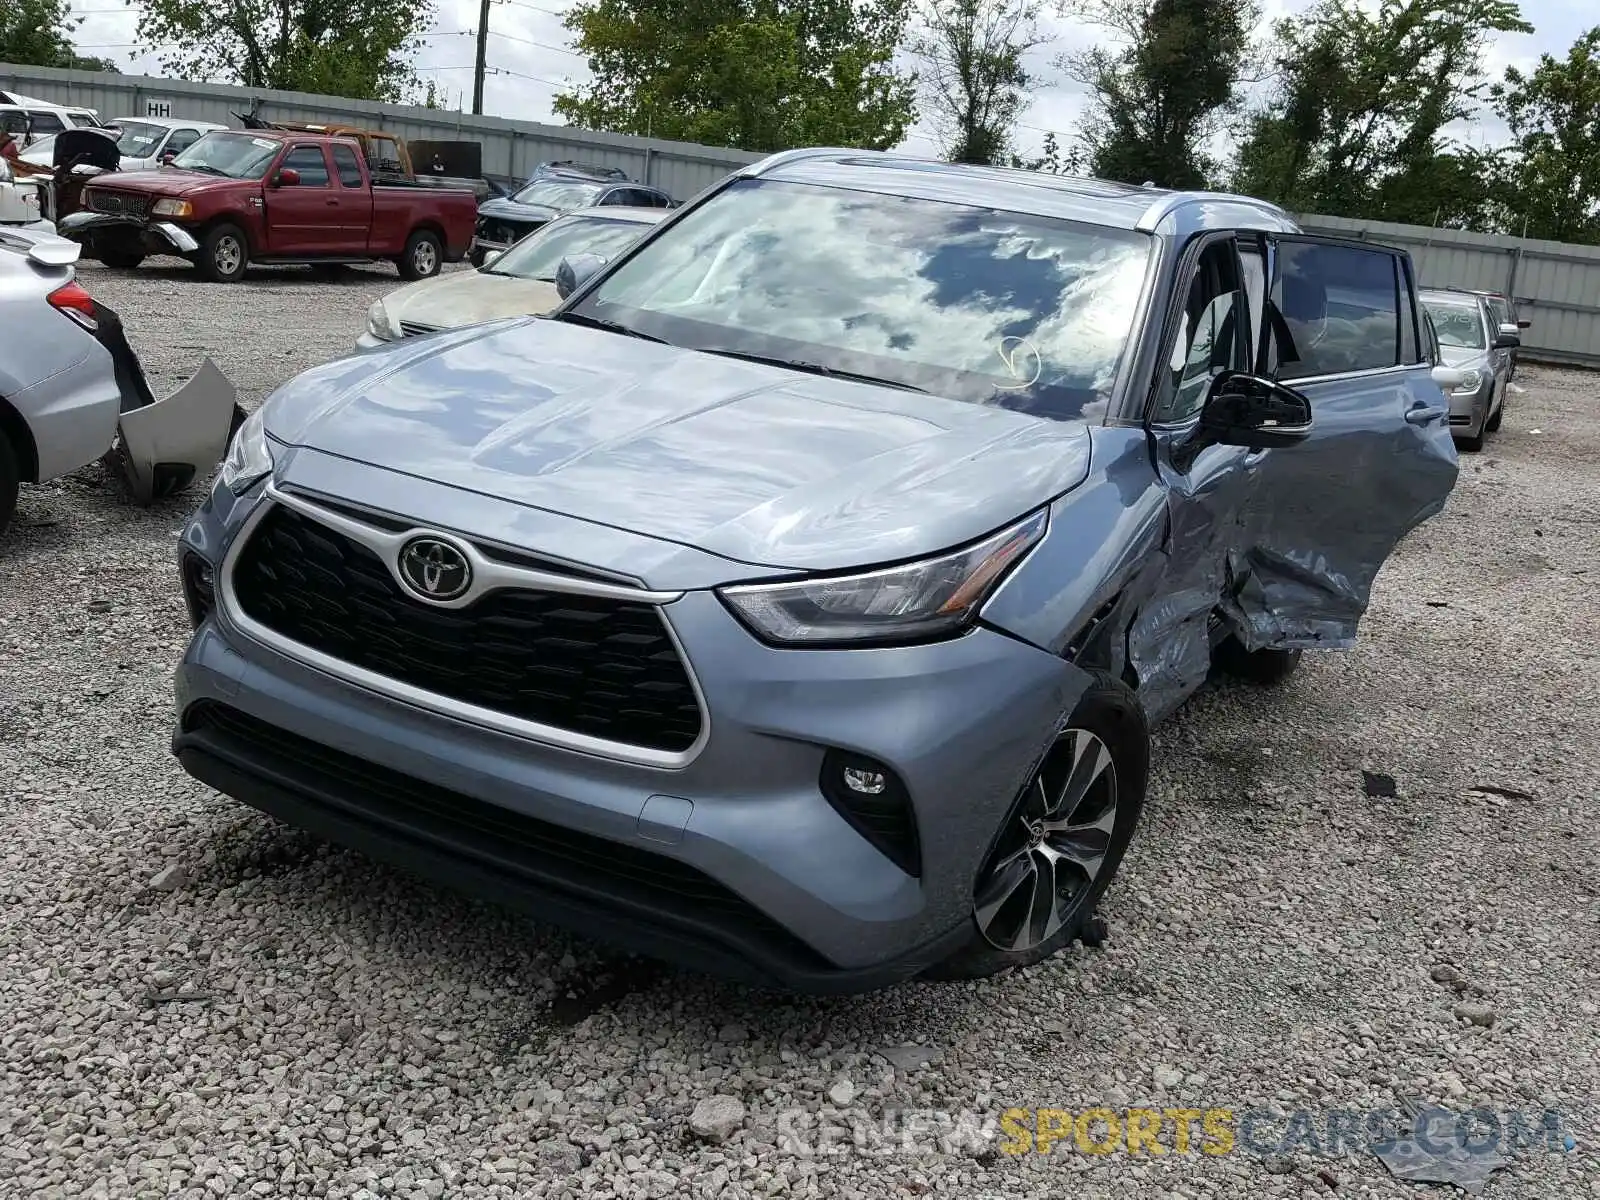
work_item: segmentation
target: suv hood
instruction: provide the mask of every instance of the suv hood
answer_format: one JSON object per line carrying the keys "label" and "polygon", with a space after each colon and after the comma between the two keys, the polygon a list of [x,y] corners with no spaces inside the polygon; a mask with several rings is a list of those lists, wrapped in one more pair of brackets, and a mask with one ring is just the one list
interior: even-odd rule
{"label": "suv hood", "polygon": [[[893,388],[822,377],[715,356],[538,318],[522,318],[432,335],[316,367],[287,384],[270,399],[264,420],[273,438],[417,477],[700,549],[747,564],[811,570],[848,569],[932,554],[986,534],[1081,483],[1087,477],[1091,442],[1087,427]],[[411,514],[448,524],[450,514]]]}

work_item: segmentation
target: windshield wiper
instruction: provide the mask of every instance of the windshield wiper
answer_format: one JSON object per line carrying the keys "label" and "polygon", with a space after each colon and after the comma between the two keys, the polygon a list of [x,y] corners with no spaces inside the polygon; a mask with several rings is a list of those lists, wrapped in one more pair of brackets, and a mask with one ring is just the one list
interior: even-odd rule
{"label": "windshield wiper", "polygon": [[927,390],[916,385],[878,376],[834,368],[821,364],[730,349],[697,347],[702,352],[751,362],[780,367],[817,375],[863,382],[926,394]]}
{"label": "windshield wiper", "polygon": [[666,339],[628,327],[617,322],[577,312],[569,311],[553,315],[553,319],[637,338],[657,343],[666,344]]}
{"label": "windshield wiper", "polygon": [[180,168],[182,169],[217,175],[223,177],[229,177],[226,172],[216,167],[206,164],[185,164]]}

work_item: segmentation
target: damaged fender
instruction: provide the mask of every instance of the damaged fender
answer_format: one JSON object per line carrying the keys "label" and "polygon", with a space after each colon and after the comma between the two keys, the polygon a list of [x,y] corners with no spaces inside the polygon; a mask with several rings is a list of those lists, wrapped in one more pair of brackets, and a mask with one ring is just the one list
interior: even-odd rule
{"label": "damaged fender", "polygon": [[208,475],[221,460],[237,422],[237,390],[208,356],[193,378],[161,400],[124,411],[119,418],[117,440],[105,458],[120,477],[136,503],[143,505],[187,487],[194,479]]}

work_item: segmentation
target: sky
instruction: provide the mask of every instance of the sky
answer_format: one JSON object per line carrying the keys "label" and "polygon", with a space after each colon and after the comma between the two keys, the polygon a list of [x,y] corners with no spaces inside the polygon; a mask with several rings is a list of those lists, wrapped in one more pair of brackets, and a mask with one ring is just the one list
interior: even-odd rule
{"label": "sky", "polygon": [[[573,0],[492,0],[488,57],[491,73],[485,81],[485,111],[491,115],[558,124],[551,111],[552,98],[588,78],[584,60],[571,51],[561,16]],[[1101,39],[1100,30],[1051,14],[1041,20],[1050,42],[1033,53],[1027,66],[1040,81],[1013,139],[1020,154],[1036,153],[1048,130],[1067,143],[1084,107],[1082,87],[1063,77],[1052,61],[1063,52],[1079,51]],[[448,107],[470,110],[478,0],[436,0],[437,15],[416,64],[421,79],[435,81]],[[1584,30],[1600,20],[1591,0],[1524,0],[1522,14],[1537,29],[1533,35],[1503,35],[1489,48],[1484,66],[1490,78],[1499,78],[1507,65],[1530,66],[1546,51],[1560,58]],[[74,38],[81,53],[111,59],[129,74],[161,74],[154,55],[140,54],[136,45],[137,9],[116,0],[69,0],[83,21]],[[1505,139],[1504,126],[1489,118],[1460,125],[1449,132],[1472,145],[1494,144]],[[908,134],[902,147],[912,153],[933,155],[939,151],[936,129],[924,118]],[[1264,0],[1264,21],[1309,7],[1309,0]]]}

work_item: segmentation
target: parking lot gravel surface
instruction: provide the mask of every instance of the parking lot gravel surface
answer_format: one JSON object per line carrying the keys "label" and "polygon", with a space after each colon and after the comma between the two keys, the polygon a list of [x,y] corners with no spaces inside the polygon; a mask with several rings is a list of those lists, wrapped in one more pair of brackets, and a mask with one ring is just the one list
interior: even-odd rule
{"label": "parking lot gravel surface", "polygon": [[[809,1000],[745,989],[647,964],[425,884],[282,826],[191,781],[168,754],[172,670],[187,637],[172,550],[195,493],[142,511],[124,504],[98,466],[23,494],[0,564],[0,1196],[665,1196],[1253,1197],[1448,1195],[1447,1185],[1397,1182],[1371,1152],[1275,1144],[1301,1109],[1324,1142],[1326,1114],[1429,1104],[1561,1116],[1566,1144],[1509,1149],[1485,1196],[1600,1197],[1600,604],[1600,376],[1524,365],[1501,434],[1464,464],[1448,510],[1407,539],[1381,576],[1356,650],[1312,657],[1278,690],[1217,683],[1159,729],[1145,825],[1103,907],[1106,939],[1019,974],[968,984],[914,984],[867,997]],[[154,260],[136,273],[85,266],[81,281],[121,313],[159,393],[212,355],[252,407],[294,373],[349,349],[371,301],[399,283],[390,269],[257,273],[240,285],[206,285],[180,264]],[[1165,1154],[1088,1153],[1069,1134],[1051,1154],[1010,1154],[972,1134],[1006,1110],[1140,1107],[1268,1113],[1229,1154],[1177,1149],[1168,1125]],[[905,1116],[937,1111],[956,1121],[942,1144]]]}

